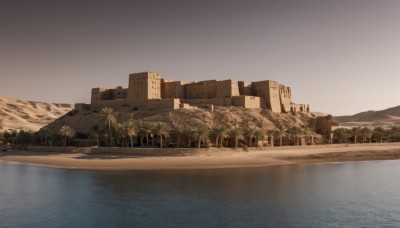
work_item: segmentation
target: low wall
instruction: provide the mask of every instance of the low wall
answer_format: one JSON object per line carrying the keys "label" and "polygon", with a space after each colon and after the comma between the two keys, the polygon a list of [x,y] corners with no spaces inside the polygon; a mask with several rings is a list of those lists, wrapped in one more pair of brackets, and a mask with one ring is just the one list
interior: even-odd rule
{"label": "low wall", "polygon": [[[235,96],[233,97],[232,98],[232,105],[234,106],[238,106],[248,108],[265,108],[265,104],[265,100],[260,97],[250,96]],[[264,100],[264,103],[261,102],[263,102]]]}
{"label": "low wall", "polygon": [[125,99],[120,99],[118,100],[102,100],[93,102],[91,105],[94,108],[113,107],[120,107],[126,104],[127,102],[127,100]]}
{"label": "low wall", "polygon": [[92,150],[91,149],[90,147],[58,147],[40,146],[27,146],[26,149],[27,151],[40,152],[45,152],[64,153],[88,153]]}
{"label": "low wall", "polygon": [[194,106],[200,106],[206,104],[211,104],[217,106],[232,106],[232,99],[230,98],[212,98],[210,99],[181,99],[182,104],[183,103],[187,103]]}
{"label": "low wall", "polygon": [[174,156],[183,155],[191,153],[193,153],[194,149],[195,148],[138,148],[120,147],[116,148],[104,147],[100,147],[96,148],[91,148],[91,152],[89,153],[96,154],[125,154],[129,155],[146,156]]}
{"label": "low wall", "polygon": [[27,146],[27,151],[37,152],[60,153],[79,153],[102,154],[121,154],[143,156],[175,156],[188,154],[193,152],[195,148],[141,148],[119,147],[65,147],[67,148],[61,147],[57,147],[35,146]]}
{"label": "low wall", "polygon": [[[102,154],[124,154],[134,156],[178,156],[189,155],[194,153],[199,150],[196,148],[144,148],[116,147],[65,147],[67,148],[58,147],[30,146],[27,146],[27,151],[40,152],[68,153],[79,153]],[[365,148],[366,152],[369,147],[386,146],[400,146],[400,143],[375,143],[353,144],[335,144],[313,145],[295,146],[253,147],[241,147],[236,149],[229,147],[217,148],[213,147],[209,148],[203,148],[200,150],[207,150],[230,151],[234,150],[241,151],[245,150],[248,151],[274,151],[285,150],[308,149],[321,149],[332,148],[355,147]]]}
{"label": "low wall", "polygon": [[158,110],[159,109],[179,109],[180,100],[178,99],[151,99],[146,101],[146,108],[151,110],[152,109]]}

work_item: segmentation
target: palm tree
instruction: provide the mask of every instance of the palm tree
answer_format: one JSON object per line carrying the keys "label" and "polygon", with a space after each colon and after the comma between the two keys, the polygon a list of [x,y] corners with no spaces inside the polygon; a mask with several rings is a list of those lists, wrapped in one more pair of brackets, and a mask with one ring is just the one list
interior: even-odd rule
{"label": "palm tree", "polygon": [[23,146],[24,150],[26,150],[28,144],[32,141],[33,133],[30,131],[20,130],[18,133],[16,140],[16,144],[17,143]]}
{"label": "palm tree", "polygon": [[260,128],[256,127],[258,128],[255,128],[254,132],[253,132],[255,140],[256,140],[257,146],[258,148],[259,146],[259,140],[262,139],[263,143],[261,144],[264,144],[264,140],[266,135],[264,130]]}
{"label": "palm tree", "polygon": [[370,143],[371,143],[372,131],[372,130],[366,127],[364,127],[360,129],[360,135],[362,139],[362,143],[364,143],[368,137]]}
{"label": "palm tree", "polygon": [[111,126],[115,124],[117,122],[116,118],[116,114],[112,108],[108,107],[104,107],[101,112],[99,116],[99,120],[108,126],[110,141],[110,145],[112,148],[113,144],[113,140]]}
{"label": "palm tree", "polygon": [[140,121],[136,123],[137,135],[139,136],[140,140],[140,146],[143,147],[144,147],[144,139],[146,136],[146,131],[145,133],[142,127],[143,123],[144,122]]}
{"label": "palm tree", "polygon": [[337,138],[340,144],[344,141],[345,142],[347,142],[347,139],[349,134],[347,129],[345,128],[338,128],[333,131],[333,134],[336,139]]}
{"label": "palm tree", "polygon": [[386,140],[386,142],[390,142],[390,139],[394,136],[394,132],[390,129],[385,129],[384,132],[384,136]]}
{"label": "palm tree", "polygon": [[47,140],[50,136],[49,129],[46,127],[44,127],[39,130],[39,135],[41,139],[39,140],[42,142],[40,142],[42,146],[47,146]]}
{"label": "palm tree", "polygon": [[399,141],[400,135],[400,127],[396,126],[393,126],[390,130],[392,133],[392,139],[395,141]]}
{"label": "palm tree", "polygon": [[215,137],[216,147],[218,147],[219,143],[222,148],[223,144],[223,139],[229,137],[229,130],[226,126],[219,124],[216,125],[214,125],[211,130],[211,135],[212,135]]}
{"label": "palm tree", "polygon": [[134,125],[132,121],[125,121],[124,123],[123,121],[123,126],[125,130],[125,132],[130,139],[130,147],[133,147],[133,137],[136,136],[136,130]]}
{"label": "palm tree", "polygon": [[240,128],[236,126],[233,126],[235,127],[231,129],[229,134],[231,138],[233,138],[235,141],[235,148],[238,148],[238,144],[239,140],[243,140],[244,138],[243,130]]}
{"label": "palm tree", "polygon": [[254,132],[256,128],[254,127],[248,127],[245,132],[245,134],[248,138],[248,146],[251,147],[252,145],[252,140],[254,137]]}
{"label": "palm tree", "polygon": [[[125,129],[123,125],[124,124],[118,123],[116,123],[115,126],[115,133],[117,141],[117,145],[121,145],[123,147],[124,145],[125,137],[126,139]],[[120,143],[121,141],[121,144]]]}
{"label": "palm tree", "polygon": [[308,144],[312,145],[314,144],[314,131],[311,130],[311,128],[307,127],[304,129],[304,133],[306,137],[306,144],[310,143]]}
{"label": "palm tree", "polygon": [[154,130],[155,134],[159,136],[160,144],[160,148],[162,148],[163,142],[162,140],[164,136],[165,138],[169,137],[169,128],[167,124],[163,122],[157,121],[154,126]]}
{"label": "palm tree", "polygon": [[192,141],[192,139],[194,135],[195,130],[192,126],[188,125],[186,125],[184,131],[185,135],[186,134],[188,141],[188,147],[191,147]]}
{"label": "palm tree", "polygon": [[153,125],[152,123],[148,122],[141,122],[140,127],[140,132],[141,130],[144,134],[146,138],[146,144],[148,145],[146,145],[148,148],[149,144],[149,137],[153,131],[154,126]]}
{"label": "palm tree", "polygon": [[277,127],[277,131],[274,132],[273,136],[276,136],[274,137],[279,138],[279,144],[280,142],[279,146],[282,146],[283,142],[283,137],[286,135],[287,129],[286,125],[284,123],[280,122]]}
{"label": "palm tree", "polygon": [[99,133],[95,131],[91,131],[89,134],[89,138],[91,139],[95,139],[96,140],[96,144],[98,148],[100,146],[99,137]]}
{"label": "palm tree", "polygon": [[357,139],[360,134],[360,127],[353,127],[350,132],[352,137],[354,137],[354,144],[358,143],[357,142]]}
{"label": "palm tree", "polygon": [[383,142],[383,138],[385,134],[385,130],[381,127],[377,127],[373,129],[373,135],[376,141],[378,141],[378,139],[381,143]]}
{"label": "palm tree", "polygon": [[64,125],[64,127],[63,125],[59,131],[59,133],[63,139],[64,143],[64,147],[66,147],[67,138],[68,139],[69,139],[75,136],[75,132],[71,127]]}
{"label": "palm tree", "polygon": [[293,127],[288,128],[288,133],[291,137],[293,141],[294,145],[298,145],[298,135],[300,134],[301,130],[302,129],[296,126],[291,126]]}
{"label": "palm tree", "polygon": [[173,123],[173,127],[172,131],[176,139],[176,147],[179,147],[180,140],[181,136],[182,135],[184,134],[185,126],[181,124],[179,124]]}
{"label": "palm tree", "polygon": [[194,129],[194,137],[198,142],[198,148],[200,148],[202,142],[208,142],[209,140],[209,136],[210,132],[208,126],[202,123],[199,123]]}

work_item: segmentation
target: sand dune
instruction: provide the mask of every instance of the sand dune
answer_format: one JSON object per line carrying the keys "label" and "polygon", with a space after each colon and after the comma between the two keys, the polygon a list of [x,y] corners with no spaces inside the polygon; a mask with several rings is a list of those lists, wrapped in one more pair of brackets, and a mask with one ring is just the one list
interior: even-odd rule
{"label": "sand dune", "polygon": [[17,99],[8,98],[4,97],[0,97],[0,131],[4,131],[8,129],[24,129],[36,131],[56,119],[73,109],[73,105],[69,104],[58,104],[41,102],[29,101],[25,101]]}
{"label": "sand dune", "polygon": [[339,121],[342,126],[383,126],[400,125],[400,106],[394,107],[379,111],[369,111],[363,112],[350,116],[338,116],[334,118]]}

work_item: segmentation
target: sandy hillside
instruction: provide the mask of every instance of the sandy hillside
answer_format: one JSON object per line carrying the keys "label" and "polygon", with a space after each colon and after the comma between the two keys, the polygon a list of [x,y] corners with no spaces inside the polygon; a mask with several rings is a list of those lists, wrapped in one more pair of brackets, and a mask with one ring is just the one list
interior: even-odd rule
{"label": "sandy hillside", "polygon": [[10,98],[0,97],[0,131],[4,131],[8,129],[26,129],[36,131],[69,111],[74,107],[70,104],[58,104],[39,102],[30,101],[26,101],[15,99]]}
{"label": "sandy hillside", "polygon": [[[172,126],[172,123],[179,123],[193,126],[200,122],[204,123],[210,126],[216,124],[234,125],[236,123],[241,123],[247,126],[257,126],[267,128],[272,128],[277,127],[280,121],[284,122],[290,125],[296,125],[301,127],[308,126],[310,117],[300,112],[295,116],[288,114],[282,114],[263,109],[248,109],[240,107],[230,107],[216,106],[213,112],[201,108],[189,109],[165,110],[133,110],[132,107],[121,107],[116,110],[118,122],[122,122],[126,120],[139,121],[139,120],[152,122],[161,121],[165,122]],[[93,130],[96,126],[101,128],[103,124],[100,124],[98,119],[100,110],[96,109],[92,110],[85,110],[81,111],[75,110],[61,117],[47,126],[52,131],[57,131],[64,125],[70,125],[75,131],[88,133]]]}
{"label": "sandy hillside", "polygon": [[371,111],[363,112],[350,116],[341,116],[335,117],[339,122],[342,126],[383,126],[400,125],[400,106],[396,106],[391,108],[379,111]]}

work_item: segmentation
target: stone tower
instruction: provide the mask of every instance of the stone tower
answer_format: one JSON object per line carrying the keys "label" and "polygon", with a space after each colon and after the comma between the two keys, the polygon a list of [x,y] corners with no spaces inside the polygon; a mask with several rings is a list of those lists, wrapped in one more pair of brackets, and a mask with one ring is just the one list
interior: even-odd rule
{"label": "stone tower", "polygon": [[161,78],[158,73],[148,72],[142,72],[140,73],[134,73],[129,75],[129,82],[128,93],[127,98],[129,103],[141,105],[139,104],[145,104],[146,101],[150,99],[161,99]]}

